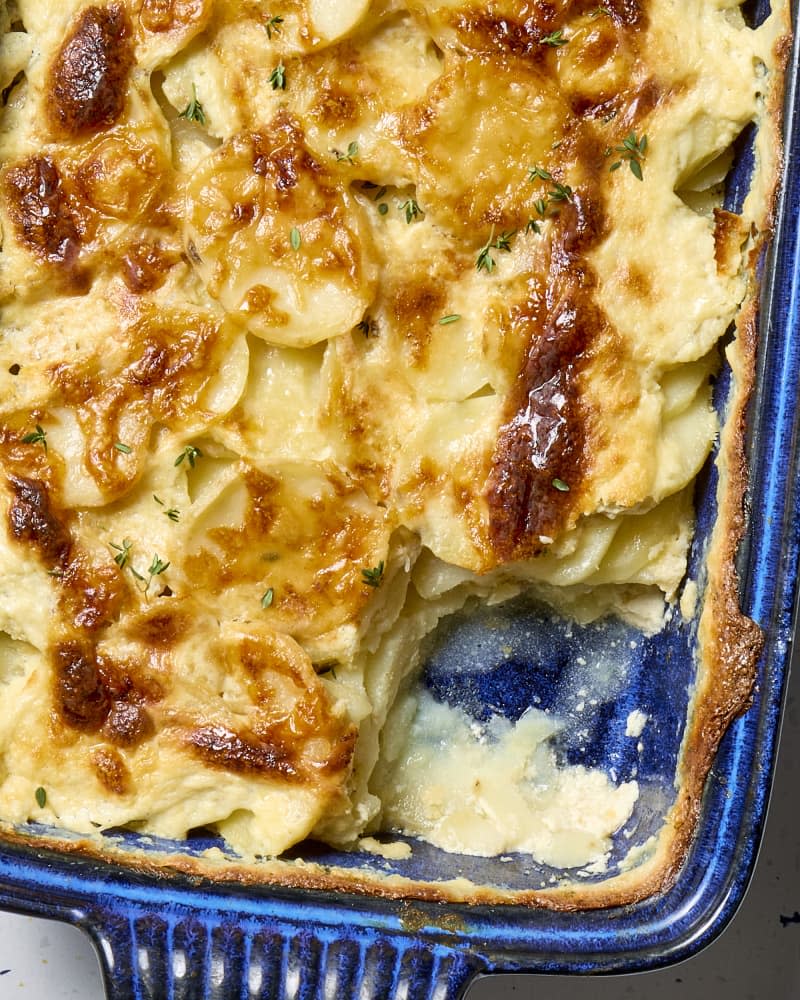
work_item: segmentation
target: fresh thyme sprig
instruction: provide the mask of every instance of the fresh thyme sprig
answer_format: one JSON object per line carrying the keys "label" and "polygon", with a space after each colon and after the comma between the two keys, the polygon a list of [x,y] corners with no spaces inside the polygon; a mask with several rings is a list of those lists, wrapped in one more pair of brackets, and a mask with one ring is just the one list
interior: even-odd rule
{"label": "fresh thyme sprig", "polygon": [[273,70],[269,78],[269,82],[271,85],[273,90],[286,90],[286,70],[284,64],[281,61]]}
{"label": "fresh thyme sprig", "polygon": [[[534,208],[536,212],[542,219],[546,218],[549,209],[552,204],[572,201],[574,193],[571,187],[556,180],[551,172],[541,167],[535,165],[528,168],[529,172],[528,177],[529,181],[534,182],[540,180],[552,185],[545,198],[539,198],[534,201]],[[534,232],[539,233],[541,229],[537,221],[530,218],[525,228],[525,232]]]}
{"label": "fresh thyme sprig", "polygon": [[359,149],[358,144],[355,140],[349,143],[346,153],[342,153],[338,151],[334,150],[337,162],[346,162],[353,165],[359,154]]}
{"label": "fresh thyme sprig", "polygon": [[128,566],[128,565],[133,544],[129,539],[123,539],[122,544],[109,543],[110,548],[117,553],[114,557],[114,561],[122,571]]}
{"label": "fresh thyme sprig", "polygon": [[415,199],[409,199],[399,206],[400,211],[404,211],[407,224],[411,224],[416,219],[424,216],[424,213]]}
{"label": "fresh thyme sprig", "polygon": [[492,273],[496,265],[496,261],[491,254],[492,249],[504,252],[510,252],[511,248],[511,241],[516,234],[517,230],[505,231],[495,239],[495,231],[494,226],[488,241],[481,249],[476,260],[476,271],[485,270],[488,274]]}
{"label": "fresh thyme sprig", "polygon": [[621,144],[615,147],[614,151],[621,154],[620,158],[609,167],[611,172],[620,168],[623,162],[627,162],[631,171],[638,180],[643,181],[642,162],[646,156],[648,145],[648,138],[646,134],[637,139],[635,132],[631,132]]}
{"label": "fresh thyme sprig", "polygon": [[540,39],[540,44],[556,48],[566,45],[568,43],[568,39],[564,37],[562,28],[545,36]]}
{"label": "fresh thyme sprig", "polygon": [[208,121],[202,105],[197,98],[196,86],[193,82],[192,87],[192,98],[184,109],[179,113],[179,117],[203,125]]}
{"label": "fresh thyme sprig", "polygon": [[383,580],[385,565],[382,559],[377,566],[373,568],[362,568],[362,582],[366,585],[373,588],[378,588],[381,584]]}
{"label": "fresh thyme sprig", "polygon": [[283,24],[284,18],[279,15],[270,17],[264,26],[269,40],[272,40],[273,34],[278,35],[281,33],[281,25]]}
{"label": "fresh thyme sprig", "polygon": [[[180,518],[180,511],[176,508],[167,508],[163,512],[166,517],[170,520],[177,523]],[[161,506],[166,508],[166,505],[155,493],[153,496],[154,501]]]}
{"label": "fresh thyme sprig", "polygon": [[157,554],[154,555],[148,570],[149,577],[146,583],[144,593],[147,593],[154,578],[164,573],[170,567],[170,562],[161,560]]}
{"label": "fresh thyme sprig", "polygon": [[192,445],[187,445],[174,461],[174,466],[179,467],[185,459],[191,468],[195,468],[196,459],[203,456],[202,450]]}
{"label": "fresh thyme sprig", "polygon": [[47,439],[47,432],[37,423],[34,431],[30,432],[22,437],[21,442],[27,444],[41,444],[46,454],[48,450]]}

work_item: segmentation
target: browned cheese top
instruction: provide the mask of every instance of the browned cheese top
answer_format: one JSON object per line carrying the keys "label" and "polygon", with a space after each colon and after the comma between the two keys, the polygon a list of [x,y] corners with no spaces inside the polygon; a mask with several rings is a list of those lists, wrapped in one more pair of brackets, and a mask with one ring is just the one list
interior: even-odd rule
{"label": "browned cheese top", "polygon": [[[689,492],[717,431],[708,388],[719,342],[745,293],[742,257],[752,220],[720,208],[726,150],[756,113],[759,83],[753,65],[769,47],[732,6],[693,1],[690,14],[644,0],[522,2],[284,0],[283,4],[201,0],[27,1],[0,15],[4,99],[0,152],[0,575],[0,644],[18,707],[4,723],[0,814],[24,821],[40,784],[61,823],[83,831],[130,823],[170,836],[213,824],[242,849],[275,854],[311,832],[351,842],[376,811],[367,783],[381,724],[420,635],[470,594],[536,581],[575,596],[597,586],[607,607],[622,590],[673,595],[682,575],[691,519]],[[355,748],[359,726],[371,726],[364,750]]]}

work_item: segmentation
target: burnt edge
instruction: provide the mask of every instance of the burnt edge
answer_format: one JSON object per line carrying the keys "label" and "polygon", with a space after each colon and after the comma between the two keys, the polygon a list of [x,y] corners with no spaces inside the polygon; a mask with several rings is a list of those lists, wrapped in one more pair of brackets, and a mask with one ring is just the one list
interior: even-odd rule
{"label": "burnt edge", "polygon": [[756,277],[757,264],[774,233],[778,191],[784,163],[782,136],[784,88],[792,44],[791,15],[787,5],[783,32],[776,43],[774,74],[780,85],[771,88],[760,129],[768,129],[775,154],[772,173],[766,180],[767,205],[747,263],[751,282],[736,321],[736,337],[728,355],[736,387],[730,396],[728,416],[721,431],[718,464],[721,471],[717,517],[707,559],[707,579],[698,631],[701,644],[696,687],[705,697],[695,695],[679,761],[680,790],[657,838],[657,846],[647,861],[602,883],[559,886],[544,890],[507,890],[446,882],[430,883],[374,871],[334,869],[308,861],[298,868],[293,862],[276,859],[211,864],[207,859],[120,847],[97,836],[68,839],[24,833],[0,820],[0,841],[31,850],[38,858],[43,850],[121,866],[134,875],[163,879],[180,876],[211,884],[327,891],[391,900],[472,905],[514,905],[563,912],[627,906],[668,891],[674,885],[687,858],[701,812],[703,791],[713,759],[729,724],[751,707],[757,661],[765,642],[760,627],[740,611],[739,580],[735,559],[746,529],[745,500],[750,476],[746,460],[747,412],[755,383],[760,287]]}

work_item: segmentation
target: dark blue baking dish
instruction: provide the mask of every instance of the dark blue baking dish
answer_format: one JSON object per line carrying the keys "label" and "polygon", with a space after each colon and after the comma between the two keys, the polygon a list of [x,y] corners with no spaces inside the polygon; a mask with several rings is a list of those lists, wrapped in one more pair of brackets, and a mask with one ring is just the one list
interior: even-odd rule
{"label": "dark blue baking dish", "polygon": [[[348,892],[217,882],[140,866],[148,851],[162,855],[187,848],[120,833],[115,841],[140,852],[138,869],[35,845],[37,836],[55,832],[29,825],[27,842],[0,846],[0,907],[71,922],[89,932],[99,951],[108,995],[116,1000],[290,1000],[391,1000],[447,1000],[460,996],[473,976],[484,972],[615,973],[656,968],[688,957],[712,940],[730,920],[743,896],[754,865],[771,783],[788,662],[797,580],[800,509],[797,469],[797,386],[800,382],[800,340],[793,336],[800,313],[800,165],[790,154],[786,167],[773,246],[762,266],[762,302],[757,387],[751,407],[748,444],[751,470],[748,529],[739,560],[742,608],[762,627],[766,638],[751,709],[730,725],[706,784],[700,819],[689,854],[671,889],[642,902],[622,907],[568,912],[514,905],[476,905],[382,898]],[[524,601],[449,621],[431,648],[421,683],[438,699],[459,705],[480,722],[490,710],[516,719],[532,703],[574,720],[558,737],[557,751],[566,761],[602,768],[618,782],[636,776],[642,791],[632,818],[616,838],[607,873],[571,873],[588,884],[615,874],[625,853],[654,834],[675,795],[674,776],[693,676],[693,630],[676,615],[662,634],[646,639],[618,623],[577,628]],[[412,859],[390,863],[307,844],[294,853],[312,863],[341,871],[364,865],[431,884],[458,876],[500,890],[544,888],[563,875],[521,856],[490,860],[455,856],[414,842]],[[714,517],[715,468],[710,462],[698,489],[698,530],[692,557],[695,570]],[[785,129],[787,150],[798,148],[797,48],[789,71]],[[750,156],[745,140],[728,188],[728,205],[734,209],[747,185]],[[613,663],[599,690],[590,672],[576,667],[580,651]],[[635,740],[626,735],[626,718],[636,708],[654,720]],[[221,844],[200,838],[190,843],[189,855]],[[498,628],[513,654],[496,660]],[[717,382],[718,405],[723,406],[728,384],[724,371]],[[768,4],[748,4],[757,21]],[[578,698],[592,708],[575,711]],[[485,641],[489,625],[495,641]]]}

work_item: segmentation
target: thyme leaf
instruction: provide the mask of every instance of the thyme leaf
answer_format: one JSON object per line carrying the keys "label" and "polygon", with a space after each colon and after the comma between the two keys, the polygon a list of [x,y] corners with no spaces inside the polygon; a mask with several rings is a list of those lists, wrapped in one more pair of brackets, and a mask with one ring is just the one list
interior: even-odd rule
{"label": "thyme leaf", "polygon": [[377,588],[381,585],[383,578],[385,565],[382,559],[377,566],[373,568],[362,568],[362,582],[366,585],[373,588]]}
{"label": "thyme leaf", "polygon": [[42,445],[46,454],[48,450],[46,435],[46,431],[39,424],[35,424],[35,431],[30,432],[22,437],[21,442],[27,444],[42,444]]}
{"label": "thyme leaf", "polygon": [[192,87],[192,98],[184,109],[179,113],[179,117],[189,121],[195,122],[201,125],[205,125],[207,121],[206,115],[202,105],[197,98],[196,86],[193,82]]}

